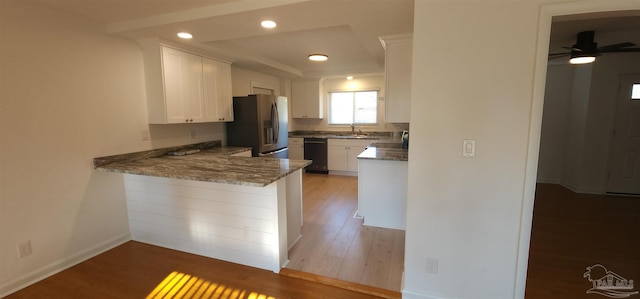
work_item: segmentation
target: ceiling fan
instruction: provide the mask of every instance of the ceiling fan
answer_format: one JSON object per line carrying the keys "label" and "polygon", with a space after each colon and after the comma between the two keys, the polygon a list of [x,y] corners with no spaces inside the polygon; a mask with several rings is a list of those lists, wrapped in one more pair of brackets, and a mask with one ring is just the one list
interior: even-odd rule
{"label": "ceiling fan", "polygon": [[554,53],[549,53],[549,60],[569,56],[570,56],[570,63],[575,64],[591,63],[591,62],[595,61],[595,57],[599,56],[605,53],[634,52],[640,52],[640,48],[636,47],[635,43],[627,42],[620,43],[599,47],[598,47],[596,42],[594,42],[595,31],[584,31],[577,34],[577,42],[571,47],[562,47],[571,51],[570,52]]}

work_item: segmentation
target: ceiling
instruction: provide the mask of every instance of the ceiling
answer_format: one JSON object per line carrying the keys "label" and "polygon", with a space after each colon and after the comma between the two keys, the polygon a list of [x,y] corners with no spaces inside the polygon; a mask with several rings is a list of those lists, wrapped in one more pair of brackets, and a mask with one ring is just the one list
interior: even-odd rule
{"label": "ceiling", "polygon": [[[413,32],[413,14],[414,0],[23,0],[89,19],[103,25],[107,33],[136,40],[146,38],[158,37],[169,42],[177,42],[210,54],[233,61],[234,65],[278,76],[291,78],[310,77],[315,78],[384,73],[384,50],[380,42],[379,37]],[[550,40],[550,52],[565,52],[561,47],[574,45],[578,31],[595,30],[595,39],[599,46],[628,41],[640,45],[640,11],[629,11],[622,14],[615,13],[585,14],[554,18]],[[312,53],[323,53],[329,56],[329,61],[321,63],[308,61],[307,56]],[[262,19],[271,19],[279,23],[276,29],[262,29],[259,24]],[[174,35],[180,31],[190,31],[195,37],[188,41],[181,40]]]}
{"label": "ceiling", "polygon": [[[108,33],[134,39],[158,37],[171,42],[179,42],[231,61],[236,65],[271,74],[290,78],[343,76],[355,74],[384,73],[384,50],[378,37],[413,32],[413,12],[414,0],[190,0],[44,0],[27,0],[27,1],[92,20],[104,25]],[[323,53],[329,55],[329,61],[322,63],[308,61],[307,56],[312,53]],[[264,19],[271,19],[279,23],[276,29],[261,29],[260,22]],[[180,31],[190,31],[195,37],[188,41],[179,40],[175,34]]]}

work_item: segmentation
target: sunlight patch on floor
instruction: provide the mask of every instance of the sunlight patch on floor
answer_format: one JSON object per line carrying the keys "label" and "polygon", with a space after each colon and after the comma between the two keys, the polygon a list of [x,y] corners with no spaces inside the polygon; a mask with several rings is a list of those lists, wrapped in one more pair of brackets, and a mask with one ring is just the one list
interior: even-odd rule
{"label": "sunlight patch on floor", "polygon": [[276,299],[275,297],[230,287],[201,279],[191,275],[174,271],[165,278],[146,298],[149,299],[161,299],[178,298],[193,299],[197,298],[208,299]]}

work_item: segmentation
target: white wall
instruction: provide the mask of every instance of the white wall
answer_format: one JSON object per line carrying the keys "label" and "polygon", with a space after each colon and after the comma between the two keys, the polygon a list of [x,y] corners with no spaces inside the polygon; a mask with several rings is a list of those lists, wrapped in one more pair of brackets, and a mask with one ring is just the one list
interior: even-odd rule
{"label": "white wall", "polygon": [[[293,127],[297,130],[335,131],[351,131],[351,126],[328,125],[328,112],[329,106],[328,102],[329,92],[342,91],[351,91],[378,90],[380,100],[378,101],[379,109],[378,117],[379,121],[378,125],[364,126],[358,126],[356,127],[364,132],[378,131],[379,132],[397,132],[408,129],[408,124],[394,124],[385,122],[385,104],[384,100],[385,92],[385,83],[383,75],[369,75],[365,76],[358,76],[350,81],[345,78],[326,78],[321,81],[321,92],[323,96],[324,119],[292,119]],[[295,99],[290,100],[295,101]]]}
{"label": "white wall", "polygon": [[[537,40],[539,3],[532,1],[415,1],[413,81],[410,130],[411,138],[408,190],[405,270],[403,298],[514,298],[525,180]],[[476,139],[476,158],[462,158],[463,139]],[[426,273],[428,257],[439,259],[438,274]]]}
{"label": "white wall", "polygon": [[[20,1],[2,0],[0,4],[0,153],[0,296],[129,239],[129,232],[121,175],[96,172],[92,170],[92,158],[108,155],[223,138],[223,124],[148,126],[147,119],[141,51],[135,42],[106,35],[102,26]],[[17,244],[31,240],[34,254],[24,258],[18,258]],[[150,131],[151,141],[142,141],[142,131]],[[189,139],[189,132],[196,129],[196,140]]]}
{"label": "white wall", "polygon": [[583,175],[581,165],[583,161],[582,148],[584,145],[585,133],[585,127],[587,120],[587,113],[589,109],[589,104],[590,86],[592,70],[592,65],[581,65],[575,67],[571,88],[572,92],[570,97],[568,114],[566,115],[568,124],[566,134],[564,153],[563,174],[563,183],[572,188],[577,187],[582,180]]}
{"label": "white wall", "polygon": [[253,82],[265,86],[272,86],[275,92],[275,95],[281,95],[286,96],[286,93],[282,92],[281,87],[281,80],[277,77],[258,72],[237,67],[232,65],[232,91],[233,96],[245,96],[253,93],[251,87]]}
{"label": "white wall", "polygon": [[560,183],[562,179],[562,172],[564,157],[564,147],[566,139],[569,109],[569,104],[571,97],[572,89],[573,67],[567,63],[561,64],[549,65],[547,71],[547,75],[545,91],[540,148],[538,174],[538,182],[551,183]]}
{"label": "white wall", "polygon": [[[593,12],[640,9],[637,0],[527,1],[416,1],[414,21],[414,54],[413,69],[411,140],[408,188],[405,270],[403,293],[405,299],[430,298],[523,298],[524,294],[542,114],[547,49],[552,17]],[[476,158],[462,158],[462,139],[477,139]],[[427,273],[427,258],[435,258],[439,261],[438,273]],[[469,55],[469,45],[473,45],[473,55]]]}

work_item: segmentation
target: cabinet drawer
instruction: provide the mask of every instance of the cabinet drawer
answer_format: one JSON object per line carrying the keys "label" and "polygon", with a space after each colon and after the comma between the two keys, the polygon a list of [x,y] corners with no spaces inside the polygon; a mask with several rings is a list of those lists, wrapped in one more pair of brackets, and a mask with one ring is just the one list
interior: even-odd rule
{"label": "cabinet drawer", "polygon": [[335,146],[356,147],[365,147],[374,142],[376,141],[374,140],[364,139],[329,139],[328,142],[328,146]]}
{"label": "cabinet drawer", "polygon": [[304,138],[292,137],[291,136],[288,140],[288,143],[291,145],[299,145],[297,144],[303,145],[304,143]]}

